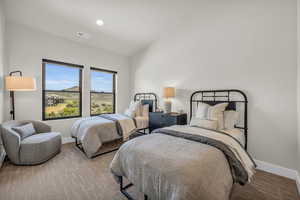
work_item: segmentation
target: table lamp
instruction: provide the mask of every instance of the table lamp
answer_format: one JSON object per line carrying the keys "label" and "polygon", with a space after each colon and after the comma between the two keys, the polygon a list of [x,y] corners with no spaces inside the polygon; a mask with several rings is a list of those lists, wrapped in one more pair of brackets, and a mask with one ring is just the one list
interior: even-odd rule
{"label": "table lamp", "polygon": [[[10,113],[11,117],[11,119],[15,120],[15,115],[14,96],[14,92],[17,91],[32,91],[36,90],[36,82],[35,78],[30,77],[26,77],[22,76],[22,72],[20,71],[12,71],[14,72],[10,72],[9,76],[6,76],[5,79],[5,84],[6,90],[10,91],[11,109]],[[13,75],[17,73],[19,73],[19,75]]]}
{"label": "table lamp", "polygon": [[164,105],[165,111],[165,113],[171,113],[172,107],[172,105],[171,98],[175,97],[175,88],[173,87],[165,87],[163,90],[163,96],[165,99]]}

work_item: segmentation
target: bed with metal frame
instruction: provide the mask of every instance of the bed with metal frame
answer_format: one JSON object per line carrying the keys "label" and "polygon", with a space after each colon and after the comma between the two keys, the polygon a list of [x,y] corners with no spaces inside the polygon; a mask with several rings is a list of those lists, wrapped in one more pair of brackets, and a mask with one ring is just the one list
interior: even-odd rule
{"label": "bed with metal frame", "polygon": [[[201,90],[193,92],[190,98],[190,119],[194,116],[193,113],[195,113],[197,107],[200,102],[205,103],[211,105],[215,105],[221,103],[229,103],[225,110],[237,110],[237,104],[241,104],[242,109],[243,107],[242,124],[234,127],[244,131],[245,141],[245,149],[247,150],[248,125],[247,115],[248,110],[247,106],[248,102],[246,94],[243,91],[235,89],[228,89],[226,90]],[[124,186],[123,177],[118,177],[119,179],[120,191],[126,198],[130,200],[134,200],[131,196],[126,190],[134,185],[131,183]],[[144,200],[148,199],[147,195],[144,194]]]}
{"label": "bed with metal frame", "polygon": [[[148,104],[149,106],[149,112],[154,112],[157,110],[158,104],[158,99],[156,94],[154,93],[136,93],[134,96],[134,101],[141,101],[142,105],[144,105]],[[117,148],[110,149],[106,151],[102,152],[91,157],[92,158],[93,158],[106,154],[116,151],[119,149],[119,145]],[[73,137],[75,140],[75,146],[81,151],[85,154],[85,152],[81,143],[77,138],[78,137]],[[140,134],[146,134],[146,130],[149,129],[149,125],[148,127],[141,129],[139,129],[135,132],[137,132]],[[112,140],[111,142],[113,142]]]}
{"label": "bed with metal frame", "polygon": [[[158,99],[156,94],[154,93],[136,93],[134,96],[134,101],[139,101],[144,105],[148,104],[149,106],[149,112],[156,112],[156,111],[158,107]],[[138,133],[142,134],[146,134],[146,130],[148,129],[149,131],[149,124],[148,122],[148,127],[141,129],[137,130]]]}
{"label": "bed with metal frame", "polygon": [[210,90],[196,91],[191,95],[190,102],[190,119],[192,118],[195,106],[197,107],[200,102],[205,103],[211,105],[215,105],[221,103],[229,103],[225,110],[237,110],[239,104],[242,109],[243,110],[238,110],[243,113],[242,118],[241,122],[242,121],[240,125],[236,125],[235,128],[243,130],[243,131],[245,138],[245,148],[247,151],[248,127],[248,119],[247,115],[248,110],[247,106],[248,102],[246,94],[240,90],[235,89],[232,89],[228,90]]}

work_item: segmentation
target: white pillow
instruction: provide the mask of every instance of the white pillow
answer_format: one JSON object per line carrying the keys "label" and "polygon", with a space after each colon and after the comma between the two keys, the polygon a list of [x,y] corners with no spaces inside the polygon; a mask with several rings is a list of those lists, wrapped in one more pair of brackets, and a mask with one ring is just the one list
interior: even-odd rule
{"label": "white pillow", "polygon": [[224,114],[224,128],[227,129],[234,129],[236,124],[238,123],[239,115],[240,114],[236,111],[232,110],[228,111],[225,111]]}
{"label": "white pillow", "polygon": [[131,118],[134,118],[135,116],[135,112],[131,110],[128,108],[127,108],[124,113],[125,115]]}
{"label": "white pillow", "polygon": [[221,130],[225,129],[224,128],[224,112],[226,108],[228,105],[228,103],[219,103],[221,104],[217,104],[213,106],[211,106],[208,108],[208,112],[207,116],[208,115],[207,119],[211,120],[215,120],[218,121],[218,128],[216,129]]}
{"label": "white pillow", "polygon": [[196,116],[196,118],[203,119],[207,119],[208,108],[211,106],[205,103],[199,103],[197,107]]}
{"label": "white pillow", "polygon": [[194,117],[191,119],[190,126],[196,126],[205,128],[213,130],[217,130],[218,125],[218,121],[214,120],[210,120],[204,119]]}
{"label": "white pillow", "polygon": [[126,109],[124,114],[128,116],[134,118],[132,117],[141,116],[141,103],[139,101],[133,102],[135,101],[131,101],[131,102],[128,109]]}

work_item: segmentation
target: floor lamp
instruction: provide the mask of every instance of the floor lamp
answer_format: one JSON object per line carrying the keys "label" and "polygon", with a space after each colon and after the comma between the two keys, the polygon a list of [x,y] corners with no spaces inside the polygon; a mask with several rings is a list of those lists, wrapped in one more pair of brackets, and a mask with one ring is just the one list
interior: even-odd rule
{"label": "floor lamp", "polygon": [[[6,90],[10,91],[10,96],[11,108],[10,113],[12,121],[13,120],[15,120],[15,113],[14,92],[17,91],[32,91],[36,90],[36,83],[35,78],[30,77],[26,77],[22,76],[22,72],[20,71],[13,71],[8,74],[10,75],[5,77],[5,84]],[[20,74],[18,75],[15,74]]]}

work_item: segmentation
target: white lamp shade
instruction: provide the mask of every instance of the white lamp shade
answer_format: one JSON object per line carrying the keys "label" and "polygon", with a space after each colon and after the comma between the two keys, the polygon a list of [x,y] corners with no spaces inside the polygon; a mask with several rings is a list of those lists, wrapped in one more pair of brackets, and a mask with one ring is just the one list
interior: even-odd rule
{"label": "white lamp shade", "polygon": [[32,91],[36,90],[36,82],[35,78],[30,77],[18,76],[6,76],[5,79],[5,84],[6,90],[13,91]]}

